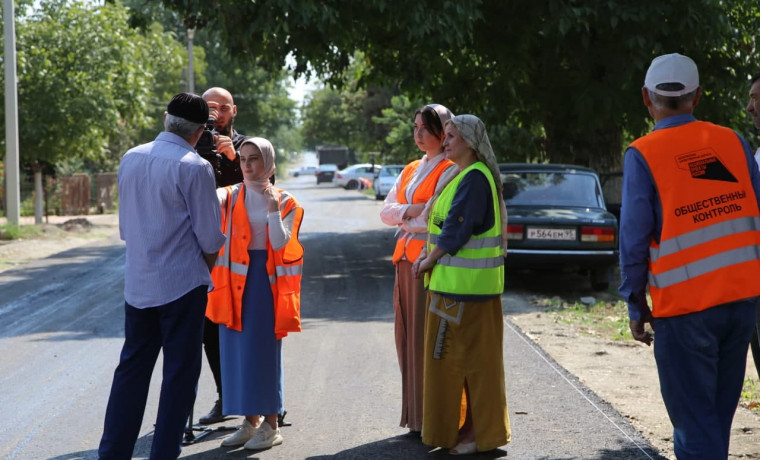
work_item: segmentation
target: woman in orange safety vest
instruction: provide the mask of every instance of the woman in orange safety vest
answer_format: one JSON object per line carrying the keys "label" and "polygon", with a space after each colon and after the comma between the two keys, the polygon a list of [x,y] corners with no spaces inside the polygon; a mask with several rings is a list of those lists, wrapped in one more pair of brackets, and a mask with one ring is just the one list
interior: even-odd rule
{"label": "woman in orange safety vest", "polygon": [[292,195],[272,185],[269,180],[275,169],[274,147],[266,139],[254,137],[245,139],[240,148],[240,163],[244,179],[243,183],[218,190],[222,211],[222,229],[228,237],[211,274],[215,289],[209,294],[207,317],[220,325],[220,349],[224,414],[245,416],[242,426],[231,436],[222,441],[222,446],[243,446],[247,449],[263,449],[281,444],[283,440],[277,422],[277,415],[283,412],[283,383],[281,339],[289,332],[300,331],[300,285],[302,269],[303,249],[298,240],[298,234],[304,211]]}
{"label": "woman in orange safety vest", "polygon": [[425,153],[421,159],[413,161],[405,167],[387,196],[380,214],[382,221],[388,225],[398,227],[393,259],[396,274],[394,288],[395,340],[402,381],[402,406],[400,426],[409,428],[412,433],[418,435],[422,429],[422,391],[424,328],[426,297],[422,279],[415,279],[411,272],[412,263],[420,256],[427,238],[427,204],[459,171],[455,164],[444,157],[442,152],[443,126],[454,115],[445,107],[438,104],[429,104],[417,110],[414,115],[414,138],[419,149]]}

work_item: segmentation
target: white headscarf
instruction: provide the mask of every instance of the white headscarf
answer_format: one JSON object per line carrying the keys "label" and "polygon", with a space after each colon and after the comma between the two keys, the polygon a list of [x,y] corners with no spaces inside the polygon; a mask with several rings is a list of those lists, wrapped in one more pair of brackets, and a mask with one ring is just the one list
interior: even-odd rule
{"label": "white headscarf", "polygon": [[255,145],[260,150],[264,164],[264,172],[259,175],[252,180],[244,180],[246,187],[263,192],[271,185],[269,178],[275,173],[275,152],[271,143],[266,139],[258,137],[248,137],[241,143],[240,150],[242,146],[248,143]]}

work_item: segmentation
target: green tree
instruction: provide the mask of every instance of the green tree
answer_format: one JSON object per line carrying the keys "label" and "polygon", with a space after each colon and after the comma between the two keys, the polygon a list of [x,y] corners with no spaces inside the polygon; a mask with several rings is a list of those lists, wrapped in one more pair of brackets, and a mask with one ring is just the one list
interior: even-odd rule
{"label": "green tree", "polygon": [[154,82],[157,78],[168,81],[182,51],[171,36],[156,27],[142,34],[129,27],[127,10],[119,4],[98,6],[82,1],[46,0],[35,3],[34,8],[21,7],[17,19],[19,148],[22,165],[34,171],[37,194],[36,214],[41,217],[41,176],[44,165],[52,165],[64,158],[78,157],[104,169],[113,169],[124,148],[140,129],[150,124],[150,107],[155,104]]}
{"label": "green tree", "polygon": [[[283,153],[302,149],[303,143],[297,126],[296,103],[288,97],[287,82],[291,74],[282,67],[272,68],[262,66],[260,61],[245,54],[239,54],[235,49],[224,44],[216,27],[205,27],[206,22],[193,15],[186,17],[166,8],[162,4],[146,0],[126,0],[125,4],[130,8],[130,24],[141,29],[147,29],[160,23],[162,27],[172,31],[181,42],[187,43],[187,28],[197,28],[193,39],[195,91],[200,94],[212,86],[224,87],[232,93],[238,109],[234,127],[247,135],[264,137],[270,140],[276,148],[279,162],[284,159]],[[188,59],[185,53],[184,66]]]}
{"label": "green tree", "polygon": [[64,156],[101,157],[109,154],[109,143],[128,137],[131,131],[147,125],[150,121],[146,114],[151,101],[154,66],[162,68],[173,61],[162,58],[178,51],[158,30],[146,37],[137,33],[127,25],[127,10],[117,5],[95,7],[83,2],[44,1],[39,3],[34,13],[18,20],[18,83],[20,149],[24,163],[46,162],[51,163]]}
{"label": "green tree", "polygon": [[392,89],[372,84],[362,86],[360,80],[369,67],[365,57],[362,53],[356,53],[350,65],[343,73],[341,79],[345,82],[338,88],[329,84],[313,92],[304,105],[302,114],[303,122],[302,129],[305,141],[311,149],[321,144],[347,145],[356,156],[357,151],[363,160],[370,161],[370,155],[385,157],[389,152],[389,146],[386,141],[391,126],[375,121],[382,119],[383,111],[391,107]]}
{"label": "green tree", "polygon": [[345,2],[260,0],[255,2],[236,0],[224,11],[199,0],[162,0],[188,18],[205,18],[218,28],[225,42],[243,54],[258,56],[270,66],[280,67],[290,52],[295,58],[295,73],[315,72],[333,84],[340,84],[355,52],[362,51],[371,66],[357,80],[363,88],[373,83],[419,100],[429,97],[459,113],[475,113],[485,121],[500,159],[565,161],[591,165],[601,170],[618,169],[625,142],[648,131],[651,122],[639,96],[645,71],[653,56],[676,51],[693,57],[700,67],[705,93],[697,116],[744,130],[748,123],[742,118],[747,76],[758,68],[757,32],[760,28],[760,7],[755,0],[678,0],[673,2],[620,0],[597,2],[578,0],[512,0],[432,1],[370,0],[363,2]]}
{"label": "green tree", "polygon": [[382,158],[382,163],[395,163],[404,164],[421,156],[419,149],[415,146],[413,133],[414,123],[410,116],[420,104],[414,104],[405,96],[395,96],[391,98],[391,106],[382,110],[382,115],[377,117],[373,117],[373,121],[377,124],[384,127],[388,133],[384,140],[386,146],[385,154]]}

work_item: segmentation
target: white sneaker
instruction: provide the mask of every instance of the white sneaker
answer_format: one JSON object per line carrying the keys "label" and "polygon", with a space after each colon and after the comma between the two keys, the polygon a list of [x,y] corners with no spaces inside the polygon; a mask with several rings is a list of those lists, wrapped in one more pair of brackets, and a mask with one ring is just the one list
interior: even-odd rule
{"label": "white sneaker", "polygon": [[229,437],[222,441],[221,446],[226,447],[230,447],[243,445],[253,437],[257,431],[248,421],[247,419],[244,419],[242,424],[238,430],[233,434]]}
{"label": "white sneaker", "polygon": [[281,435],[279,427],[273,430],[267,421],[263,421],[256,431],[252,438],[245,443],[244,447],[245,449],[254,450],[265,449],[282,444],[283,438]]}

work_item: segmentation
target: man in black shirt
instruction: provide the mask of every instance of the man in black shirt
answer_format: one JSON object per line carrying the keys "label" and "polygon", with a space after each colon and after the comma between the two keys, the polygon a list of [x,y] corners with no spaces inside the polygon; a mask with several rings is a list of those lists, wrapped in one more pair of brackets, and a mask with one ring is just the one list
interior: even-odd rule
{"label": "man in black shirt", "polygon": [[246,137],[232,128],[237,109],[230,92],[223,88],[213,87],[203,93],[202,97],[207,103],[209,107],[209,117],[215,119],[214,127],[217,133],[215,137],[217,151],[221,156],[217,178],[217,187],[223,187],[239,183],[243,180],[239,159],[239,148]]}
{"label": "man in black shirt", "polygon": [[[213,87],[204,92],[202,97],[209,106],[209,117],[215,119],[214,127],[217,133],[215,137],[216,148],[221,157],[218,163],[216,174],[216,187],[224,187],[242,182],[243,178],[240,166],[239,148],[246,137],[232,128],[237,109],[230,92],[223,88]],[[225,417],[222,411],[222,387],[219,344],[219,326],[206,318],[205,320],[203,341],[207,360],[215,381],[218,397],[209,413],[200,418],[199,422],[204,425],[216,423],[223,421]]]}

